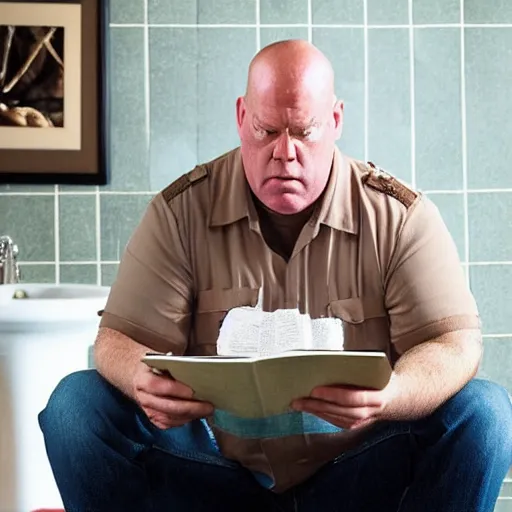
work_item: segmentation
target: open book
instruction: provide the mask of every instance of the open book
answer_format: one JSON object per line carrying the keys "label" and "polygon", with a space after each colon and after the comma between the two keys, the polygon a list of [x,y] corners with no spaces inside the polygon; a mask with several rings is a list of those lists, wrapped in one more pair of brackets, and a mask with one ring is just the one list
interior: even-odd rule
{"label": "open book", "polygon": [[259,357],[233,356],[182,356],[147,354],[142,360],[151,367],[168,372],[173,378],[186,384],[194,390],[196,399],[211,402],[216,408],[240,417],[251,418],[260,418],[289,412],[292,400],[308,396],[315,387],[322,385],[349,385],[374,389],[383,389],[389,381],[392,371],[386,354],[382,352],[330,350],[294,350]]}

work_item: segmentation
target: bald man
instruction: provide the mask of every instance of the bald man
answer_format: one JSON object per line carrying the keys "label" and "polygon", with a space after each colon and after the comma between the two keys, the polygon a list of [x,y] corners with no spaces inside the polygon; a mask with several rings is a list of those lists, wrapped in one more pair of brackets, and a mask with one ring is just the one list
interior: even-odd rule
{"label": "bald man", "polygon": [[[465,281],[454,243],[433,203],[373,164],[358,161],[341,153],[334,144],[342,132],[343,104],[335,98],[332,66],[320,51],[304,41],[283,41],[263,49],[251,62],[246,95],[237,100],[236,109],[240,147],[189,171],[154,197],[128,244],[102,318],[95,348],[96,370],[73,373],[61,381],[39,418],[49,458],[67,511],[312,511],[491,512],[512,459],[512,408],[507,392],[497,385],[475,379],[482,349],[478,309]],[[260,296],[265,312],[295,307],[314,318],[330,317],[342,320],[344,334],[339,349],[385,351],[393,367],[392,379],[383,391],[332,386],[321,387],[293,401],[288,414],[253,420],[239,418],[194,398],[194,391],[170,376],[153,374],[140,359],[147,352],[204,355],[216,354],[219,326],[231,308],[256,305]]]}

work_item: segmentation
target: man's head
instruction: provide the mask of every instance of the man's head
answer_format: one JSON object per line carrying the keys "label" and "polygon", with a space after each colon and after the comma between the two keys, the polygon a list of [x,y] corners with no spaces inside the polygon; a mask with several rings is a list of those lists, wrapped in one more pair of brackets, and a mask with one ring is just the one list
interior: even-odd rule
{"label": "man's head", "polygon": [[305,41],[293,40],[271,44],[259,52],[250,63],[246,95],[237,99],[237,122],[245,171],[250,187],[258,199],[269,208],[281,214],[291,214],[300,212],[309,206],[321,195],[329,178],[335,142],[340,137],[342,128],[343,106],[335,97],[333,70],[327,58],[316,48]]}

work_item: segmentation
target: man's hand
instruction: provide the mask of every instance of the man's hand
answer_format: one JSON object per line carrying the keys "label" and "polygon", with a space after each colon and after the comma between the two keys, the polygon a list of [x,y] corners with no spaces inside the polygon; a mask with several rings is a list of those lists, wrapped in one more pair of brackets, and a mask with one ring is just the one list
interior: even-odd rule
{"label": "man's hand", "polygon": [[339,427],[346,429],[354,429],[368,426],[377,421],[383,419],[387,406],[391,403],[395,390],[395,381],[393,377],[386,387],[380,391],[343,386],[323,386],[315,388],[309,397],[296,400],[292,403],[292,409],[313,414]]}
{"label": "man's hand", "polygon": [[181,426],[191,421],[209,416],[213,413],[213,407],[210,403],[193,400],[193,390],[184,384],[174,380],[167,374],[156,375],[147,365],[141,363],[136,372],[133,383],[135,399],[153,424],[162,429]]}

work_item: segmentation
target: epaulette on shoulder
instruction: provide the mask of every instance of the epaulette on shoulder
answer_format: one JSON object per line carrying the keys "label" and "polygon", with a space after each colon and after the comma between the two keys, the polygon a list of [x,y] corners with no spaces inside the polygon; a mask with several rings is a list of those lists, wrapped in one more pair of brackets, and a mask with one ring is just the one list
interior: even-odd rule
{"label": "epaulette on shoulder", "polygon": [[362,179],[363,184],[372,188],[373,189],[393,197],[408,208],[413,204],[418,195],[418,193],[408,187],[403,183],[371,162],[366,163],[366,172],[363,174]]}
{"label": "epaulette on shoulder", "polygon": [[192,185],[202,180],[208,175],[208,171],[206,166],[198,166],[191,171],[183,175],[165,188],[162,192],[162,194],[166,202],[168,203],[177,196],[182,193],[186,190]]}

